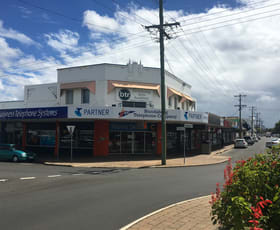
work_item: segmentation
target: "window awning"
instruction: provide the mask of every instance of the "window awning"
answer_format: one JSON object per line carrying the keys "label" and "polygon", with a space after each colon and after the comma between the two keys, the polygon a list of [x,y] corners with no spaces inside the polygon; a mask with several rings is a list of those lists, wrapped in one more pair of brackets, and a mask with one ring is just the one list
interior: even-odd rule
{"label": "window awning", "polygon": [[113,81],[109,80],[108,83],[108,94],[113,91],[114,88],[125,88],[142,89],[153,90],[157,91],[157,92],[160,97],[160,86],[159,84],[145,83],[130,82],[120,81]]}
{"label": "window awning", "polygon": [[94,81],[87,81],[85,82],[78,82],[66,83],[62,83],[60,86],[60,88],[61,90],[66,89],[70,89],[85,88],[89,89],[94,95],[96,91],[96,82]]}
{"label": "window awning", "polygon": [[185,94],[179,92],[174,89],[168,87],[167,90],[167,98],[168,98],[173,95],[177,95],[181,97],[180,103],[185,102],[183,101],[190,100],[188,101],[194,102],[195,100],[189,96]]}

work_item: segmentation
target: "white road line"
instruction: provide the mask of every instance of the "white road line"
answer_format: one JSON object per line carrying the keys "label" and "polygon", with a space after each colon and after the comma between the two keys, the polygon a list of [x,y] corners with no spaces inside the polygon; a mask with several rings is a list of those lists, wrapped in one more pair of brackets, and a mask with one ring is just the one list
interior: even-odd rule
{"label": "white road line", "polygon": [[75,174],[71,174],[74,176],[80,176],[85,174],[79,173]]}
{"label": "white road line", "polygon": [[0,182],[4,182],[8,181],[8,179],[0,179]]}
{"label": "white road line", "polygon": [[49,178],[60,177],[62,175],[48,175]]}
{"label": "white road line", "polygon": [[29,180],[36,179],[36,177],[24,177],[20,178],[20,180]]}

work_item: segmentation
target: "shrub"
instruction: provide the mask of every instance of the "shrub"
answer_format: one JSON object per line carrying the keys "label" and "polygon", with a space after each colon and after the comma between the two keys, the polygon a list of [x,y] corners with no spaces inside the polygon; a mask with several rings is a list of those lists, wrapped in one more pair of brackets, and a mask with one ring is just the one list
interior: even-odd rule
{"label": "shrub", "polygon": [[274,148],[271,154],[259,154],[247,160],[237,161],[233,170],[230,159],[224,172],[224,176],[225,182],[221,193],[218,183],[217,185],[216,194],[212,194],[212,199],[210,202],[212,205],[212,220],[214,224],[219,223],[223,229],[232,229],[236,230],[247,229],[253,230],[268,229],[280,229],[279,225],[280,215],[280,175],[279,177],[280,169],[279,149]]}

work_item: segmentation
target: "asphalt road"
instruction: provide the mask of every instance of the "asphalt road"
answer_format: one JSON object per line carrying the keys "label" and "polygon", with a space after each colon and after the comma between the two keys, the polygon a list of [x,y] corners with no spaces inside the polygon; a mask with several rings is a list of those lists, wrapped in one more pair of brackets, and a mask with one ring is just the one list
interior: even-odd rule
{"label": "asphalt road", "polygon": [[[0,179],[8,179],[0,183],[0,229],[10,230],[39,229],[76,229],[117,229],[151,212],[176,202],[209,194],[215,191],[216,182],[223,183],[223,170],[226,163],[215,165],[180,168],[153,168],[124,170],[106,169],[88,169],[53,166],[47,166],[36,164],[21,163],[17,164],[5,162],[0,162]],[[254,154],[264,151],[265,137],[263,140],[246,149],[235,149],[224,154],[232,157],[234,161],[240,159],[245,159]]]}

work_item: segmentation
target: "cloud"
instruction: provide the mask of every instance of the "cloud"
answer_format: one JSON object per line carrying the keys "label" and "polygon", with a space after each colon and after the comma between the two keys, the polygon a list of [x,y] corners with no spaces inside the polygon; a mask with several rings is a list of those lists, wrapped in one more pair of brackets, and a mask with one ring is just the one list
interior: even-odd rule
{"label": "cloud", "polygon": [[276,98],[268,95],[262,95],[255,100],[258,102],[270,103],[273,102],[277,100]]}
{"label": "cloud", "polygon": [[22,33],[18,32],[17,31],[10,28],[11,29],[7,29],[3,27],[3,21],[0,20],[0,36],[6,38],[12,39],[24,44],[29,45],[36,45],[36,43],[30,38]]}
{"label": "cloud", "polygon": [[55,33],[45,34],[45,38],[47,39],[47,44],[59,52],[72,51],[72,52],[77,51],[77,47],[80,35],[76,32],[73,32],[69,30],[60,30],[59,33]]}
{"label": "cloud", "polygon": [[93,33],[103,33],[108,34],[116,32],[119,27],[119,26],[118,22],[114,19],[107,16],[103,16],[99,15],[96,11],[88,10],[84,12],[83,19],[83,26],[85,26]]}
{"label": "cloud", "polygon": [[0,50],[1,50],[5,52],[0,52],[0,67],[2,68],[6,68],[10,66],[13,62],[13,60],[17,59],[18,57],[22,55],[22,53],[19,49],[15,49],[10,47],[9,46],[5,39],[0,37]]}

